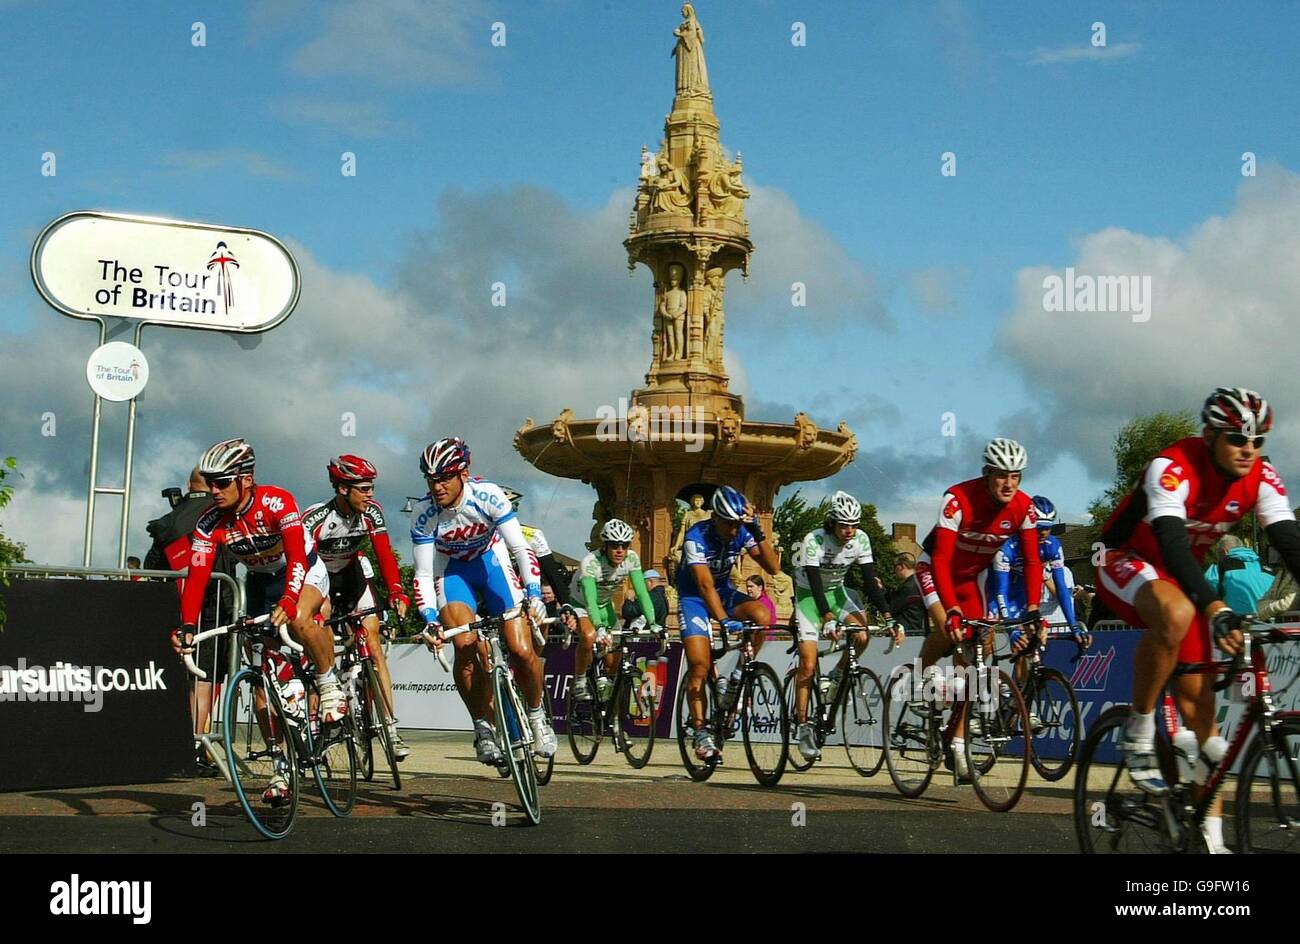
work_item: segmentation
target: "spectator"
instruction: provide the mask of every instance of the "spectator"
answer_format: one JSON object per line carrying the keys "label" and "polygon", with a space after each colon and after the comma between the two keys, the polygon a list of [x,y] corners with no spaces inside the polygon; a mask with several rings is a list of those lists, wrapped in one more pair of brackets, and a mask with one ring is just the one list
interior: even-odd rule
{"label": "spectator", "polygon": [[1261,619],[1276,620],[1284,613],[1298,608],[1297,597],[1300,593],[1300,587],[1285,567],[1279,567],[1277,574],[1268,590],[1257,602],[1256,613]]}
{"label": "spectator", "polygon": [[928,630],[928,618],[922,599],[922,592],[915,575],[916,559],[910,552],[899,552],[896,557],[894,571],[899,581],[899,588],[888,596],[889,613],[911,634],[925,634]]}
{"label": "spectator", "polygon": [[542,600],[546,607],[548,617],[554,617],[558,615],[559,605],[554,590],[549,582],[542,582]]}
{"label": "spectator", "polygon": [[1093,612],[1093,603],[1095,596],[1095,589],[1087,585],[1075,585],[1073,591],[1075,610],[1078,622],[1088,627],[1092,626]]}
{"label": "spectator", "polygon": [[[656,569],[648,569],[643,574],[647,590],[654,608],[654,622],[661,627],[665,626],[669,610],[669,605],[662,577]],[[637,618],[642,615],[633,590],[629,587],[625,591],[625,601],[622,607],[621,615],[625,625],[629,625]]]}
{"label": "spectator", "polygon": [[1237,613],[1254,613],[1261,598],[1270,588],[1273,578],[1263,570],[1258,556],[1255,551],[1245,546],[1240,538],[1226,534],[1215,546],[1216,563],[1207,568],[1205,575],[1208,581],[1217,588],[1219,598]]}
{"label": "spectator", "polygon": [[[126,561],[126,568],[129,570],[137,570],[141,569],[141,561],[139,557],[133,556],[129,556]],[[138,575],[128,578],[132,581],[137,581],[141,579]]]}
{"label": "spectator", "polygon": [[778,630],[776,623],[776,606],[766,592],[766,586],[764,578],[758,574],[753,574],[745,580],[745,592],[752,599],[763,603],[769,612],[771,621],[767,637],[772,638]]}
{"label": "spectator", "polygon": [[[154,542],[144,560],[145,569],[168,570],[182,570],[188,566],[190,554],[190,537],[202,512],[211,504],[212,498],[206,483],[196,467],[190,473],[187,494],[177,502],[169,513],[148,523],[147,529]],[[194,658],[206,671],[215,664],[215,676],[209,671],[212,680],[196,682],[192,694],[191,709],[195,732],[207,731],[213,696],[213,684],[224,680],[227,666],[228,650],[224,638],[215,646],[215,661],[212,648],[201,649]],[[212,580],[208,585],[201,616],[201,627],[221,625],[233,619],[233,596],[229,588],[220,581]],[[226,547],[219,544],[212,572],[235,576],[235,564]],[[201,768],[210,773],[212,769],[200,750],[197,760]]]}

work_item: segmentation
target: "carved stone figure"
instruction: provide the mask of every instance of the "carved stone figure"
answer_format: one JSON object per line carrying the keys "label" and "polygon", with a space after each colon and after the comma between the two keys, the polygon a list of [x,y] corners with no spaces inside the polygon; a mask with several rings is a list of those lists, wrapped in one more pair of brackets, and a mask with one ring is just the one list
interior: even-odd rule
{"label": "carved stone figure", "polygon": [[728,407],[718,413],[717,418],[720,438],[724,444],[732,444],[738,440],[741,429],[742,419],[736,411]]}
{"label": "carved stone figure", "polygon": [[683,359],[686,355],[685,320],[687,305],[687,294],[681,287],[685,272],[684,267],[674,262],[667,268],[668,287],[664,289],[661,295],[658,310],[661,322],[664,341],[663,348],[663,357],[665,361]]}
{"label": "carved stone figure", "polygon": [[553,421],[552,428],[552,434],[555,441],[560,443],[564,443],[570,441],[569,429],[569,424],[576,420],[576,416],[570,408],[565,408],[557,418]]}
{"label": "carved stone figure", "polygon": [[744,215],[744,201],[751,195],[741,181],[742,169],[738,164],[726,164],[709,179],[708,192],[712,207],[711,214],[718,217],[733,219],[742,219]]}
{"label": "carved stone figure", "polygon": [[713,362],[720,361],[722,356],[721,338],[724,319],[723,298],[725,287],[722,268],[713,267],[706,272],[706,279],[708,290],[703,314],[704,328],[704,353],[707,360]]}
{"label": "carved stone figure", "polygon": [[681,97],[708,96],[710,91],[704,52],[704,35],[692,5],[686,2],[682,8],[683,21],[674,31],[677,41],[672,54],[676,59],[676,94]]}
{"label": "carved stone figure", "polygon": [[676,214],[690,214],[692,201],[689,183],[685,175],[673,166],[666,154],[660,154],[657,159],[657,174],[649,184],[651,211]]}
{"label": "carved stone figure", "polygon": [[697,493],[690,496],[690,507],[684,514],[673,545],[673,551],[679,551],[683,544],[685,534],[692,526],[710,517],[710,512],[704,509],[704,496]]}
{"label": "carved stone figure", "polygon": [[796,441],[797,447],[805,450],[811,447],[816,441],[818,429],[816,425],[806,413],[798,412],[794,419],[794,423],[797,428]]}

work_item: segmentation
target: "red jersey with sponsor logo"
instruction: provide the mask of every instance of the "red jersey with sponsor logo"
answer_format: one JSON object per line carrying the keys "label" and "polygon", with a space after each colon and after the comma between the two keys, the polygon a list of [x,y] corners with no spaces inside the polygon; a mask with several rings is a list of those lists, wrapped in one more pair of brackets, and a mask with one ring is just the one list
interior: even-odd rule
{"label": "red jersey with sponsor logo", "polygon": [[313,549],[312,538],[303,528],[296,501],[287,490],[272,485],[256,485],[250,498],[242,510],[224,512],[214,504],[200,515],[193,534],[189,576],[182,595],[182,622],[187,624],[196,622],[213,564],[216,546],[222,544],[252,572],[275,574],[287,569],[283,602],[296,606],[307,571],[307,560]]}
{"label": "red jersey with sponsor logo", "polygon": [[1221,473],[1213,463],[1210,448],[1202,437],[1188,437],[1167,447],[1148,465],[1140,482],[1115,510],[1100,537],[1107,549],[1132,549],[1143,559],[1163,568],[1165,562],[1150,522],[1169,515],[1185,521],[1195,561],[1202,563],[1212,545],[1254,508],[1262,526],[1294,518],[1282,481],[1271,464],[1259,458],[1247,474],[1235,480]]}
{"label": "red jersey with sponsor logo", "polygon": [[945,609],[957,607],[956,584],[973,579],[990,565],[995,554],[1009,537],[1019,534],[1025,565],[1026,603],[1037,607],[1041,597],[1042,570],[1039,561],[1036,520],[1031,497],[1019,489],[1006,505],[991,496],[983,476],[960,483],[946,490],[937,523],[924,540],[923,547],[930,556],[935,585]]}

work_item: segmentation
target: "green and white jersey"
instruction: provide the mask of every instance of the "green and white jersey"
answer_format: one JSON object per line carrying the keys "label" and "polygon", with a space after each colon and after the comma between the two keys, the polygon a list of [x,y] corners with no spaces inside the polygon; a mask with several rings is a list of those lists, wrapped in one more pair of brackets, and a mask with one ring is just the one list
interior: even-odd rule
{"label": "green and white jersey", "polygon": [[[601,551],[592,552],[585,555],[572,578],[570,588],[570,597],[576,602],[584,602],[581,585],[583,578],[590,577],[595,581],[597,593],[598,603],[602,605],[610,603],[616,593],[620,593],[624,583],[633,571],[641,570],[641,562],[636,552],[629,549],[621,565],[616,567],[606,559]],[[619,595],[616,606],[621,607],[623,598]]]}
{"label": "green and white jersey", "polygon": [[873,563],[873,556],[870,541],[865,531],[859,528],[851,540],[842,544],[823,529],[817,529],[810,532],[796,549],[794,557],[796,588],[810,590],[804,568],[808,564],[819,567],[823,587],[828,590],[842,586],[849,567],[854,564]]}

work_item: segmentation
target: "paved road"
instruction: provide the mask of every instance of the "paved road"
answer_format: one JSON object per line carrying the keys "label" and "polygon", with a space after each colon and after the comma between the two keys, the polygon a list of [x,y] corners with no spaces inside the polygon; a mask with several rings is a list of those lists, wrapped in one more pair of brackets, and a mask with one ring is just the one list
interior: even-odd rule
{"label": "paved road", "polygon": [[[0,847],[8,851],[77,852],[313,852],[337,850],[401,852],[554,852],[641,849],[658,852],[1075,852],[1068,788],[1034,781],[1016,811],[1002,815],[986,812],[969,787],[955,788],[940,776],[921,800],[906,800],[895,792],[884,769],[872,779],[861,779],[832,748],[825,761],[806,773],[788,772],[776,790],[758,788],[745,766],[741,745],[731,745],[727,765],[705,784],[691,783],[682,772],[675,742],[657,744],[652,764],[638,772],[604,746],[591,767],[575,766],[563,740],[552,782],[542,790],[543,822],[537,829],[525,826],[510,784],[473,761],[469,735],[419,734],[409,737],[414,753],[403,765],[404,787],[400,793],[379,782],[364,784],[353,816],[337,821],[313,795],[290,837],[280,843],[263,842],[247,823],[228,784],[216,778],[151,784],[0,794]],[[505,827],[493,826],[493,804],[505,803]],[[204,803],[205,825],[193,824],[195,803]]]}

